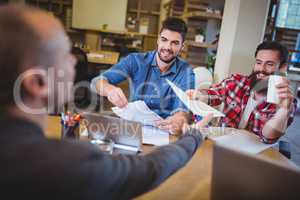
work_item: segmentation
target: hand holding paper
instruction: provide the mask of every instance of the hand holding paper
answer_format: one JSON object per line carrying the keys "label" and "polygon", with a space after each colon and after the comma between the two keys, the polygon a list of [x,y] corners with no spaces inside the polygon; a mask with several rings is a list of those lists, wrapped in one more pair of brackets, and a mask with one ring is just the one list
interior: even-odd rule
{"label": "hand holding paper", "polygon": [[188,97],[186,93],[179,88],[173,83],[170,81],[166,79],[167,82],[171,87],[180,100],[195,114],[203,116],[205,116],[209,114],[213,114],[213,117],[224,117],[224,114],[208,105],[200,101],[196,100],[192,100]]}

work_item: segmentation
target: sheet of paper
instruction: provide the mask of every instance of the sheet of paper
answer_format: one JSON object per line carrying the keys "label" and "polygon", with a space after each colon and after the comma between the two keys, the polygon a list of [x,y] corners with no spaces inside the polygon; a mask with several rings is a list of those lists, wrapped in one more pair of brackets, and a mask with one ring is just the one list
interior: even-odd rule
{"label": "sheet of paper", "polygon": [[259,137],[254,134],[248,132],[244,130],[235,130],[237,131],[232,131],[228,134],[223,135],[218,137],[216,136],[208,137],[210,138],[216,142],[216,144],[235,150],[247,153],[253,154],[257,154],[270,147],[274,145],[270,144],[265,144],[261,142]]}
{"label": "sheet of paper", "polygon": [[213,114],[213,117],[223,117],[224,115],[223,113],[208,105],[198,100],[192,100],[186,95],[184,91],[183,91],[170,81],[166,79],[167,82],[171,87],[180,100],[195,114],[203,116],[205,116],[211,113]]}
{"label": "sheet of paper", "polygon": [[151,144],[156,146],[160,146],[169,144],[169,133],[165,131],[164,131],[152,126],[143,126],[142,132],[143,130],[142,139],[142,143],[145,144]]}
{"label": "sheet of paper", "polygon": [[149,108],[145,103],[145,102],[140,100],[138,101],[132,102],[130,103],[125,107],[124,108],[112,107],[112,111],[117,115],[122,118],[128,120],[139,122],[145,125],[154,125],[154,122],[162,119],[160,116],[151,110]]}

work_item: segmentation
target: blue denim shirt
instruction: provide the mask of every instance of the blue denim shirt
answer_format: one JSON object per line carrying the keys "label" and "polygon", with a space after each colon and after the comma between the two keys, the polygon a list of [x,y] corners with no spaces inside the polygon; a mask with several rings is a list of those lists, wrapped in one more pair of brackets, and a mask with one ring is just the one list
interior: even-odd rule
{"label": "blue denim shirt", "polygon": [[92,88],[95,88],[96,82],[100,79],[106,79],[111,84],[115,85],[127,79],[129,80],[130,96],[130,101],[144,100],[148,107],[163,118],[167,117],[178,111],[182,111],[189,112],[185,105],[180,100],[173,91],[166,81],[166,79],[171,81],[184,91],[190,89],[194,89],[195,85],[194,74],[191,66],[181,58],[177,57],[167,72],[161,73],[156,63],[155,54],[156,56],[156,50],[151,52],[141,53],[134,53],[130,54],[108,70],[92,80]]}

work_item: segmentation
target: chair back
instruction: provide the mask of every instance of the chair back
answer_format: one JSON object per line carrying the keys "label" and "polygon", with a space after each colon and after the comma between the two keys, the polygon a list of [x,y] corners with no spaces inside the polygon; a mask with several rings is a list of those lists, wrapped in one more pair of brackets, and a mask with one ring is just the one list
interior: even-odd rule
{"label": "chair back", "polygon": [[197,67],[193,69],[195,76],[195,89],[208,89],[211,85],[213,82],[213,77],[211,72],[205,67]]}

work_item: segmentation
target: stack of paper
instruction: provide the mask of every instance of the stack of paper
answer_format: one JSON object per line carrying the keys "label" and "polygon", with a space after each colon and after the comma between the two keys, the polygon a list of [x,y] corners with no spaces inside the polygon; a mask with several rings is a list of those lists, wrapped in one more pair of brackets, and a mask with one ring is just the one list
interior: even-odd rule
{"label": "stack of paper", "polygon": [[127,106],[123,108],[113,107],[112,110],[115,114],[124,119],[134,121],[139,122],[145,125],[150,125],[154,126],[156,121],[163,119],[157,114],[151,110],[149,108],[145,103],[144,101],[139,101],[141,100],[133,102],[132,102],[127,105]]}
{"label": "stack of paper", "polygon": [[224,117],[224,114],[210,106],[198,100],[192,100],[186,95],[184,91],[183,91],[170,81],[166,79],[167,82],[171,87],[180,100],[195,114],[203,116],[205,116],[211,113],[215,117]]}

